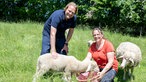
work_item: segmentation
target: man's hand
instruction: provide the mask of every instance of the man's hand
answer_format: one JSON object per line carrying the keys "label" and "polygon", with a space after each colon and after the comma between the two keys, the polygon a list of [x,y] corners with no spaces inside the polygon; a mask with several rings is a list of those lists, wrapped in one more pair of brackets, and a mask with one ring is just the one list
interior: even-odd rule
{"label": "man's hand", "polygon": [[56,52],[52,52],[51,54],[54,59],[56,59],[57,58],[59,54]]}
{"label": "man's hand", "polygon": [[64,46],[61,51],[62,53],[65,49],[66,54],[64,55],[67,55],[68,51],[68,45],[64,44]]}

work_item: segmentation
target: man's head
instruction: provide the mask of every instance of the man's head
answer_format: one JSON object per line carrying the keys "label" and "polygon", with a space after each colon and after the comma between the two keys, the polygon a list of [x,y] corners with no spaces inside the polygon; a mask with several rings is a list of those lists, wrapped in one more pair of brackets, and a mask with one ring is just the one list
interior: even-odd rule
{"label": "man's head", "polygon": [[77,5],[73,2],[69,2],[71,3],[68,3],[64,9],[65,11],[65,16],[66,20],[71,18],[76,14],[78,10]]}

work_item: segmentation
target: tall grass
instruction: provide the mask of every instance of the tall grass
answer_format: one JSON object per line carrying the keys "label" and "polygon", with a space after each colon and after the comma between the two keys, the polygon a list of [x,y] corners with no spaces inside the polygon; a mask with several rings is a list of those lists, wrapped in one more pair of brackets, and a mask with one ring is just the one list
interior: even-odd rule
{"label": "tall grass", "polygon": [[[41,44],[43,24],[39,23],[29,22],[16,23],[12,23],[0,22],[0,61],[1,59],[0,66],[0,82],[31,82],[36,69],[36,63],[38,56],[39,58],[41,48]],[[119,45],[120,42],[126,41],[130,41],[137,44],[141,48],[143,55],[143,59],[140,64],[140,68],[138,67],[135,68],[134,72],[135,78],[134,82],[146,82],[145,75],[146,77],[146,70],[145,72],[146,64],[146,59],[145,52],[146,54],[145,48],[146,50],[145,45],[146,40],[144,37],[138,38],[140,37],[131,37],[127,35],[123,36],[123,35],[117,33],[113,33],[106,30],[104,32],[105,37],[109,39],[114,44],[115,48]],[[76,26],[80,28],[76,28],[73,36],[70,42],[69,43],[69,55],[72,55],[76,57],[77,59],[82,60],[86,55],[88,50],[88,46],[87,44],[88,40],[93,39],[91,34],[91,30],[87,28],[85,29],[79,29],[83,27],[81,26]],[[122,71],[118,70],[120,71],[115,79],[115,82],[123,82],[121,79],[122,75]],[[53,76],[54,80],[54,82],[61,82],[61,77],[57,74]],[[50,78],[42,78],[41,77],[40,82],[51,82]],[[73,78],[74,82],[76,82],[74,75]]]}

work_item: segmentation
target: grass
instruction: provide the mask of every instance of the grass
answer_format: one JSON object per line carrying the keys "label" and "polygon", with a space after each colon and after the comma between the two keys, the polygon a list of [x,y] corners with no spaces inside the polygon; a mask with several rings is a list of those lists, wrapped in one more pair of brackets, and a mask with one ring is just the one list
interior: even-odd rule
{"label": "grass", "polygon": [[[28,22],[14,23],[0,22],[0,61],[1,59],[0,66],[0,82],[32,82],[33,74],[35,73],[36,67],[36,62],[41,50],[41,43],[42,37],[41,39],[42,34],[43,24],[40,23]],[[146,50],[144,43],[145,45],[146,40],[145,37],[131,37],[127,35],[123,35],[118,33],[113,33],[106,30],[104,32],[105,37],[109,39],[114,44],[115,48],[120,44],[120,42],[126,41],[130,41],[137,44],[140,47],[143,54],[143,59],[140,64],[140,68],[138,67],[135,68],[134,72],[135,78],[134,82],[146,82],[145,75],[146,77],[146,70],[145,72],[146,64],[146,59],[145,52],[146,54],[145,48]],[[91,35],[91,30],[87,28],[85,29],[79,29],[83,27],[81,26],[76,26],[80,28],[76,28],[73,36],[70,42],[69,43],[69,55],[72,55],[76,57],[77,59],[82,60],[86,55],[88,50],[87,41],[91,39],[93,39]],[[116,78],[115,77],[115,82],[123,82],[121,78],[122,78],[123,71],[119,69],[119,71]],[[54,82],[61,82],[61,78],[57,72],[54,76],[53,74]],[[39,82],[51,82],[50,78],[41,78]],[[76,82],[75,79],[74,75],[73,78],[74,82]],[[123,81],[126,82],[130,82],[128,81]]]}

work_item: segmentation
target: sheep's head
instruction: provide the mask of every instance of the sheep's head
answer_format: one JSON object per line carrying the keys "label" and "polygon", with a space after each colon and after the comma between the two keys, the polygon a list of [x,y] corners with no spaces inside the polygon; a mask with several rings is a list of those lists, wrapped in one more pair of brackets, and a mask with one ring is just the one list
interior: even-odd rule
{"label": "sheep's head", "polygon": [[99,68],[96,62],[95,61],[91,61],[91,62],[88,67],[86,71],[86,72],[90,71],[94,71],[98,72],[99,70]]}
{"label": "sheep's head", "polygon": [[88,42],[88,47],[90,47],[94,41],[90,40]]}
{"label": "sheep's head", "polygon": [[122,59],[120,67],[124,69],[126,66],[131,67],[135,66],[134,65],[134,60],[133,59],[129,57],[130,58],[123,56],[119,57]]}
{"label": "sheep's head", "polygon": [[95,61],[91,61],[91,64],[93,71],[99,72],[99,68],[96,62]]}

